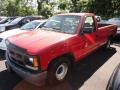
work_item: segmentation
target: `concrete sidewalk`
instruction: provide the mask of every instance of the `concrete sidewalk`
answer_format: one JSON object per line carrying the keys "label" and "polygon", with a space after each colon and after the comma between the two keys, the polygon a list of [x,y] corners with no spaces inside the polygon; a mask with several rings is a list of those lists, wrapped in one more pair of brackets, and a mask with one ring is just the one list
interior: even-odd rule
{"label": "concrete sidewalk", "polygon": [[116,46],[113,47],[115,47],[117,51],[107,62],[94,73],[83,85],[83,86],[78,89],[81,90],[106,90],[106,87],[109,79],[113,71],[118,64],[119,62],[120,64],[120,47]]}

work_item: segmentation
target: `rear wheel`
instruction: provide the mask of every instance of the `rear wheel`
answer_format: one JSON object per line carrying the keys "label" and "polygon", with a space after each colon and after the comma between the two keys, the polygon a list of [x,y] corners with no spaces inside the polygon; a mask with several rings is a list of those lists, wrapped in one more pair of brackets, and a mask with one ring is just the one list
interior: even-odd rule
{"label": "rear wheel", "polygon": [[113,44],[112,38],[109,38],[107,42],[104,47],[107,49],[110,49],[111,47],[112,42]]}
{"label": "rear wheel", "polygon": [[52,84],[59,83],[65,80],[70,70],[71,64],[70,65],[70,60],[66,57],[62,57],[56,60],[51,63],[48,69],[47,78],[47,83]]}
{"label": "rear wheel", "polygon": [[108,50],[111,46],[111,42],[110,38],[107,42],[106,47]]}

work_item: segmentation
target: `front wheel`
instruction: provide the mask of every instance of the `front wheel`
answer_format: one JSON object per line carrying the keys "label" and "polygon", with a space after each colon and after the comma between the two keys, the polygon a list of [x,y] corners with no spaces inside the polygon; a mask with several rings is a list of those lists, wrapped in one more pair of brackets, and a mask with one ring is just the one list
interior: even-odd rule
{"label": "front wheel", "polygon": [[110,49],[111,47],[112,42],[113,43],[111,38],[110,37],[104,47],[107,49]]}
{"label": "front wheel", "polygon": [[57,59],[51,63],[49,68],[48,69],[47,78],[47,82],[50,84],[59,83],[65,80],[70,70],[71,65],[70,64],[70,60],[69,59],[65,57],[60,57],[62,58]]}
{"label": "front wheel", "polygon": [[56,79],[61,81],[62,80],[64,79],[67,74],[68,70],[68,66],[67,63],[61,63],[61,65],[59,65],[55,73],[55,75]]}

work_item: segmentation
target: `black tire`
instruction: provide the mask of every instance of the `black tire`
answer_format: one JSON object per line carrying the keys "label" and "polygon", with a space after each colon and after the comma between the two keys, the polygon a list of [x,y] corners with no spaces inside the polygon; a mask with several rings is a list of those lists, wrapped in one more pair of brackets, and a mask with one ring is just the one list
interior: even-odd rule
{"label": "black tire", "polygon": [[110,49],[111,47],[112,42],[113,44],[112,38],[109,38],[107,42],[104,47],[106,49]]}
{"label": "black tire", "polygon": [[71,62],[70,62],[69,58],[65,57],[60,57],[62,58],[59,58],[55,60],[49,65],[47,75],[47,83],[51,85],[53,84],[57,84],[62,82],[67,78],[68,74],[70,71],[71,66]]}
{"label": "black tire", "polygon": [[106,45],[107,50],[108,49],[111,47],[111,40],[109,38]]}

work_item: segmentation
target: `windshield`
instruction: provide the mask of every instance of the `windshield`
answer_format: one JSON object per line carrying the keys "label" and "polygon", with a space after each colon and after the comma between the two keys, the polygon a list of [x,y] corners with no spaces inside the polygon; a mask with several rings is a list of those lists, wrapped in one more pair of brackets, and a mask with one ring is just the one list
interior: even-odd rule
{"label": "windshield", "polygon": [[74,34],[76,31],[78,24],[80,20],[80,16],[76,16],[70,15],[72,16],[68,15],[61,15],[59,16],[54,16],[47,21],[42,28],[47,28],[44,30],[49,30],[53,31],[62,32],[70,34]]}
{"label": "windshield", "polygon": [[37,22],[33,21],[24,25],[19,29],[24,30],[28,30],[26,29],[30,30],[28,29],[34,29],[42,22]]}
{"label": "windshield", "polygon": [[7,20],[9,18],[5,18],[0,21],[1,22],[3,22]]}
{"label": "windshield", "polygon": [[15,19],[12,21],[8,23],[12,24],[17,24],[20,20],[21,22],[22,17],[20,17]]}

